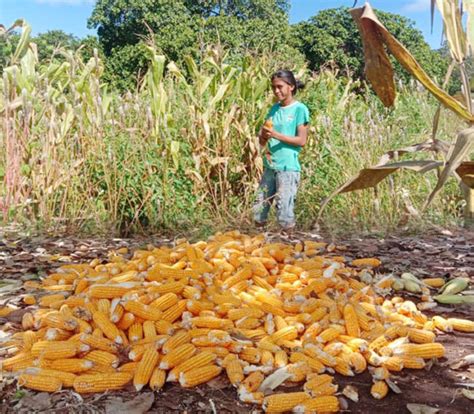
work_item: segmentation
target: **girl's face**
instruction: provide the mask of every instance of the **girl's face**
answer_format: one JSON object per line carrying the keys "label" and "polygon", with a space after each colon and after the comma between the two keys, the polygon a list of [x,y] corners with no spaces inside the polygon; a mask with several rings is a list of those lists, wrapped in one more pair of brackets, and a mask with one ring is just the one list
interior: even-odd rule
{"label": "girl's face", "polygon": [[292,98],[294,88],[295,87],[290,85],[283,80],[279,78],[274,78],[272,81],[272,90],[274,94],[278,101],[283,102],[293,99]]}

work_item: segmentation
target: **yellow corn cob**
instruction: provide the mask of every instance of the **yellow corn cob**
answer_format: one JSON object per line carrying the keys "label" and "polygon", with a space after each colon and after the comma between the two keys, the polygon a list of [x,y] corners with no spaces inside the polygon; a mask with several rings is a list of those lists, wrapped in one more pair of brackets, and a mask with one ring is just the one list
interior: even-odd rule
{"label": "yellow corn cob", "polygon": [[281,341],[288,340],[293,340],[297,338],[298,336],[298,331],[296,327],[292,326],[287,326],[278,330],[273,334],[271,335],[271,339],[274,343],[278,345]]}
{"label": "yellow corn cob", "polygon": [[[392,357],[388,357],[383,360],[382,366],[390,371],[394,371],[396,372],[401,371],[404,367],[403,361],[402,357],[396,356],[390,356]],[[421,360],[424,364],[423,360],[421,358]]]}
{"label": "yellow corn cob", "polygon": [[225,358],[228,354],[229,356],[229,351],[227,348],[218,346],[213,346],[215,347],[199,347],[199,351],[200,350],[204,352],[205,351],[213,353],[219,358]]}
{"label": "yellow corn cob", "polygon": [[225,367],[228,378],[230,382],[234,387],[238,387],[244,379],[244,375],[241,362],[235,355],[231,354],[229,359],[225,362]]}
{"label": "yellow corn cob", "polygon": [[317,336],[316,340],[321,343],[326,343],[332,341],[336,339],[340,336],[341,332],[340,330],[334,327],[331,327],[324,330]]}
{"label": "yellow corn cob", "polygon": [[240,386],[242,389],[242,387],[247,391],[245,392],[251,393],[255,392],[259,388],[265,377],[260,371],[255,371],[246,377],[242,382]]}
{"label": "yellow corn cob", "polygon": [[452,332],[453,328],[451,323],[448,322],[447,319],[444,318],[440,316],[434,316],[432,319],[433,322],[436,328],[442,331],[447,332]]}
{"label": "yellow corn cob", "polygon": [[303,363],[308,365],[313,371],[317,373],[321,373],[325,371],[325,367],[323,363],[322,363],[318,360],[309,356],[308,356],[301,352],[292,352],[290,356],[290,362],[294,363],[303,362]]}
{"label": "yellow corn cob", "polygon": [[80,341],[85,344],[89,345],[93,349],[97,349],[113,353],[115,353],[118,351],[117,344],[113,342],[108,339],[101,337],[96,337],[92,335],[88,334],[80,334]]}
{"label": "yellow corn cob", "polygon": [[424,358],[407,355],[400,355],[399,357],[401,360],[404,368],[413,369],[423,369],[426,365],[423,359]]}
{"label": "yellow corn cob", "polygon": [[423,283],[429,286],[434,288],[438,288],[442,287],[445,283],[445,281],[443,278],[439,277],[440,278],[426,278],[422,280]]}
{"label": "yellow corn cob", "polygon": [[125,310],[145,320],[149,320],[156,321],[162,318],[163,316],[162,312],[159,309],[148,306],[137,301],[128,300],[124,306]]}
{"label": "yellow corn cob", "polygon": [[187,300],[180,300],[177,304],[164,311],[161,318],[162,319],[171,323],[172,323],[182,315],[186,308],[186,306]]}
{"label": "yellow corn cob", "polygon": [[3,370],[12,371],[16,371],[32,366],[35,359],[30,352],[21,352],[13,356],[0,361],[0,366]]}
{"label": "yellow corn cob", "polygon": [[24,387],[32,389],[39,391],[50,392],[57,392],[61,390],[62,386],[62,381],[58,378],[47,376],[41,375],[37,375],[23,374],[18,377],[18,385]]}
{"label": "yellow corn cob", "polygon": [[72,387],[75,379],[77,377],[75,374],[54,370],[48,369],[44,369],[31,367],[26,369],[23,373],[30,375],[46,377],[50,377],[59,379],[64,387]]}
{"label": "yellow corn cob", "polygon": [[239,354],[239,358],[245,361],[249,362],[253,364],[257,364],[260,363],[262,355],[262,351],[259,349],[251,347],[245,347]]}
{"label": "yellow corn cob", "polygon": [[360,335],[360,329],[358,320],[356,312],[351,304],[349,304],[349,303],[345,305],[344,310],[344,317],[347,335],[355,337],[359,337]]}
{"label": "yellow corn cob", "polygon": [[339,401],[337,397],[331,396],[323,396],[314,398],[307,399],[302,403],[297,405],[293,408],[293,412],[298,414],[307,413],[327,413],[338,412],[340,409]]}
{"label": "yellow corn cob", "polygon": [[100,311],[98,311],[93,314],[93,320],[97,327],[100,328],[106,337],[118,344],[122,344],[123,342],[120,332],[116,325],[110,321],[106,314]]}
{"label": "yellow corn cob", "polygon": [[155,327],[157,334],[172,335],[174,332],[174,328],[173,324],[167,321],[163,320],[160,320],[155,322]]}
{"label": "yellow corn cob", "polygon": [[173,368],[187,360],[193,356],[196,351],[196,347],[192,344],[188,343],[185,343],[171,350],[165,355],[163,357],[160,362],[159,367],[161,369],[165,369],[165,370]]}
{"label": "yellow corn cob", "polygon": [[288,379],[293,382],[298,382],[305,381],[308,375],[312,372],[310,367],[303,362],[299,362],[297,363],[293,363],[288,365],[287,368],[287,372],[292,376]]}
{"label": "yellow corn cob", "polygon": [[263,409],[265,412],[276,413],[282,413],[287,411],[291,411],[296,406],[305,402],[305,401],[310,399],[310,396],[304,392],[292,392],[290,393],[283,393],[275,394],[265,397],[263,403]]}
{"label": "yellow corn cob", "polygon": [[48,307],[55,302],[61,302],[65,300],[65,295],[63,294],[54,294],[50,295],[47,295],[42,297],[39,302],[39,305],[43,307]]}
{"label": "yellow corn cob", "polygon": [[202,367],[196,368],[186,372],[180,374],[179,382],[181,386],[188,388],[189,387],[193,387],[209,381],[214,378],[218,376],[221,372],[222,368],[215,365],[209,365]]}
{"label": "yellow corn cob", "polygon": [[356,259],[351,262],[351,265],[357,267],[377,267],[381,265],[381,261],[379,259],[375,258],[363,258],[359,259]]}
{"label": "yellow corn cob", "polygon": [[191,319],[192,326],[199,328],[199,327],[215,329],[224,329],[233,327],[233,323],[230,320],[222,319],[210,316],[208,317],[203,316],[199,317],[195,317]]}
{"label": "yellow corn cob", "polygon": [[104,392],[110,390],[117,390],[123,388],[126,384],[130,382],[133,377],[133,374],[129,372],[118,372],[116,373],[108,373],[107,375],[101,374],[92,374],[90,375],[86,374],[78,376],[74,382],[74,390],[79,393],[95,393]]}
{"label": "yellow corn cob", "polygon": [[93,362],[85,359],[75,358],[69,358],[67,359],[56,359],[46,362],[42,368],[46,368],[61,371],[72,373],[78,373],[89,370],[94,366]]}
{"label": "yellow corn cob", "polygon": [[145,338],[155,337],[157,335],[155,327],[155,322],[151,321],[144,321],[143,326],[143,333]]}
{"label": "yellow corn cob", "polygon": [[233,321],[235,321],[246,317],[249,318],[261,318],[265,316],[264,312],[259,309],[247,307],[248,308],[233,309],[229,310],[227,316],[227,318]]}
{"label": "yellow corn cob", "polygon": [[32,305],[36,304],[36,298],[32,295],[28,294],[23,297],[23,303],[25,303],[27,305]]}
{"label": "yellow corn cob", "polygon": [[133,362],[128,362],[118,367],[117,371],[122,372],[129,372],[133,374],[134,374],[139,363],[138,361],[131,361]]}
{"label": "yellow corn cob", "polygon": [[88,290],[88,294],[91,298],[102,299],[107,299],[120,298],[135,286],[131,283],[126,285],[125,283],[121,285],[95,285],[91,286]]}
{"label": "yellow corn cob", "polygon": [[435,358],[439,358],[443,357],[445,353],[445,349],[443,345],[439,343],[428,343],[424,344],[404,344],[400,345],[394,349],[394,355],[406,355],[426,359]]}
{"label": "yellow corn cob", "polygon": [[189,332],[184,330],[182,330],[177,332],[172,336],[163,344],[162,349],[162,354],[166,354],[175,349],[179,346],[190,342],[191,340],[191,336]]}
{"label": "yellow corn cob", "polygon": [[104,351],[99,350],[95,350],[88,353],[84,358],[91,361],[96,365],[103,365],[110,366],[116,369],[119,363],[119,358],[115,355],[111,353]]}
{"label": "yellow corn cob", "polygon": [[117,324],[121,319],[125,312],[123,306],[119,304],[113,309],[113,310],[110,315],[110,321],[113,323]]}
{"label": "yellow corn cob", "polygon": [[154,370],[158,363],[159,359],[159,355],[157,351],[154,347],[149,347],[145,351],[141,360],[138,365],[133,378],[133,383],[137,391],[140,391],[149,382]]}
{"label": "yellow corn cob", "polygon": [[77,322],[75,319],[67,318],[63,317],[59,312],[53,312],[46,314],[42,320],[42,324],[49,327],[67,330],[72,331],[77,328]]}
{"label": "yellow corn cob", "polygon": [[28,351],[30,351],[34,343],[37,341],[38,337],[36,333],[30,330],[27,331],[26,330],[22,336],[22,341],[23,343],[21,348],[23,352]]}
{"label": "yellow corn cob", "polygon": [[199,353],[196,355],[174,367],[168,374],[167,381],[172,381],[170,382],[178,381],[180,373],[188,371],[192,369],[201,367],[202,366],[209,365],[214,362],[217,356],[213,353],[204,351]]}
{"label": "yellow corn cob", "polygon": [[349,361],[350,365],[354,370],[356,373],[360,373],[364,372],[367,368],[367,362],[366,360],[360,353],[356,352],[351,352],[349,356]]}
{"label": "yellow corn cob", "polygon": [[75,287],[74,294],[77,295],[85,291],[87,288],[89,284],[89,282],[85,279],[80,279],[75,283]]}
{"label": "yellow corn cob", "polygon": [[286,366],[288,363],[288,357],[286,352],[282,350],[280,350],[275,353],[275,357],[274,358],[275,362],[274,363],[276,368],[280,368]]}
{"label": "yellow corn cob", "polygon": [[388,391],[388,387],[385,381],[377,381],[372,385],[371,390],[371,395],[376,399],[382,399],[387,395]]}
{"label": "yellow corn cob", "polygon": [[164,311],[174,305],[179,301],[178,296],[174,293],[171,292],[167,293],[155,300],[150,303],[150,306],[158,309],[162,311]]}
{"label": "yellow corn cob", "polygon": [[474,332],[474,321],[456,318],[448,318],[447,321],[455,330],[465,332],[470,332],[468,333]]}
{"label": "yellow corn cob", "polygon": [[316,387],[311,387],[312,383],[307,381],[304,387],[304,391],[311,395],[312,397],[316,397],[333,395],[337,392],[338,388],[338,385],[327,382],[320,385]]}
{"label": "yellow corn cob", "polygon": [[120,319],[116,324],[117,328],[123,331],[127,330],[136,320],[135,316],[134,314],[129,312],[125,312]]}
{"label": "yellow corn cob", "polygon": [[158,368],[155,368],[150,379],[149,384],[150,388],[154,391],[156,391],[160,390],[163,386],[165,382],[166,378],[166,371],[162,370]]}
{"label": "yellow corn cob", "polygon": [[310,393],[311,389],[316,389],[326,384],[331,384],[333,380],[333,376],[326,374],[313,374],[310,376],[308,376],[308,380],[305,382],[304,387],[303,386],[305,392]]}
{"label": "yellow corn cob", "polygon": [[[39,341],[34,343],[31,349],[31,354],[35,357],[40,357],[50,359],[63,358],[67,358],[75,356],[79,350],[78,346],[75,342],[65,341]],[[84,344],[84,350],[90,349]]]}
{"label": "yellow corn cob", "polygon": [[128,337],[130,342],[135,342],[143,338],[143,325],[139,323],[133,323],[128,329]]}
{"label": "yellow corn cob", "polygon": [[413,328],[409,328],[407,334],[408,332],[408,338],[413,342],[421,344],[431,343],[435,341],[436,336],[433,332],[425,330]]}
{"label": "yellow corn cob", "polygon": [[99,311],[107,315],[110,313],[111,303],[108,299],[103,298],[95,301],[97,305],[97,311]]}

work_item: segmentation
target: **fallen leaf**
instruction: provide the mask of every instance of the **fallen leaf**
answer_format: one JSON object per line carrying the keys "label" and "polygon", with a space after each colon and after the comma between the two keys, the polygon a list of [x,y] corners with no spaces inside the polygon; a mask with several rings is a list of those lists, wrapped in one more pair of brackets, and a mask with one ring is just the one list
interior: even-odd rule
{"label": "fallen leaf", "polygon": [[469,365],[474,364],[474,354],[470,354],[465,356],[460,360],[450,365],[450,368],[455,370],[463,367]]}
{"label": "fallen leaf", "polygon": [[41,411],[49,409],[52,405],[51,394],[46,392],[42,392],[37,394],[29,393],[22,397],[20,401],[15,408],[26,407],[34,407],[34,411]]}
{"label": "fallen leaf", "polygon": [[150,392],[140,394],[132,400],[125,401],[121,398],[112,398],[107,401],[105,406],[105,410],[106,414],[141,414],[145,413],[149,411],[154,401],[154,394]]}
{"label": "fallen leaf", "polygon": [[462,389],[461,392],[465,397],[471,400],[474,400],[474,390]]}
{"label": "fallen leaf", "polygon": [[434,414],[440,411],[438,410],[440,409],[435,408],[422,404],[416,404],[410,403],[412,404],[407,404],[407,409],[409,410],[411,414]]}

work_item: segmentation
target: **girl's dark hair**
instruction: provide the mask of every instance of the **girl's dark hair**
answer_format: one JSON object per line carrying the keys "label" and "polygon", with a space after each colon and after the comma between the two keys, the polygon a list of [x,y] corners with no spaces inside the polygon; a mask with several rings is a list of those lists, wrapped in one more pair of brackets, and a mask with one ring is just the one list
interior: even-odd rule
{"label": "girl's dark hair", "polygon": [[288,84],[292,86],[294,86],[293,95],[296,94],[299,89],[303,89],[305,85],[304,84],[304,83],[296,79],[292,71],[286,70],[278,70],[278,71],[274,73],[271,77],[272,82],[276,78],[281,79]]}

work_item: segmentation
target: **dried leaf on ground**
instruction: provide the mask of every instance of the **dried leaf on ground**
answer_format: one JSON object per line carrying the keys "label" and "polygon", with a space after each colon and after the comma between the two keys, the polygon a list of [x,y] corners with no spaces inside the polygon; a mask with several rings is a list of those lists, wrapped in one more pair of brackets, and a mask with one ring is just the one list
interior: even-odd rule
{"label": "dried leaf on ground", "polygon": [[153,404],[154,400],[154,394],[151,392],[147,392],[145,393],[141,393],[131,400],[125,401],[121,397],[117,397],[111,398],[106,402],[105,406],[105,410],[106,414],[141,414],[145,413],[150,410]]}
{"label": "dried leaf on ground", "polygon": [[407,408],[411,414],[434,414],[439,412],[439,409],[422,404],[407,404]]}

